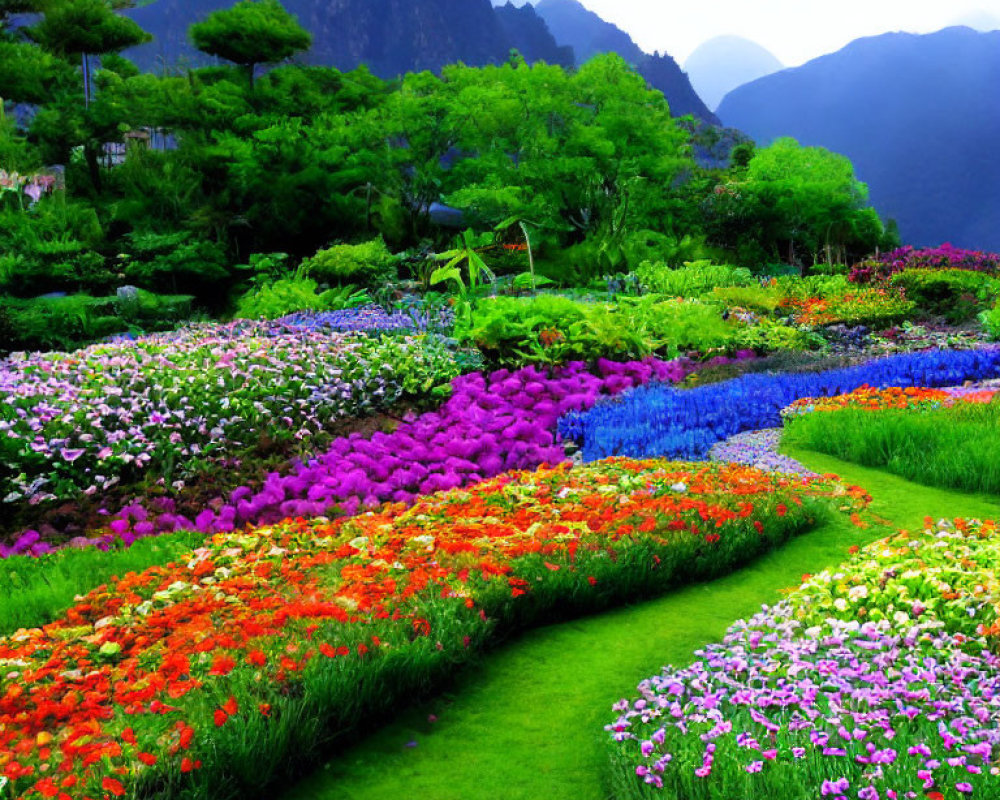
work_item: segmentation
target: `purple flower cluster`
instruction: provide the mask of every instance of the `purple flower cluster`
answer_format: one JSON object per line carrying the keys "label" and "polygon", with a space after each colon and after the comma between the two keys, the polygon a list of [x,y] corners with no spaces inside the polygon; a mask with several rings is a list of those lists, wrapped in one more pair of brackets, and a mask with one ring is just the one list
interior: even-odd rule
{"label": "purple flower cluster", "polygon": [[[110,523],[112,537],[95,542],[106,545],[115,538],[129,544],[137,538],[192,527],[207,533],[232,530],[245,523],[266,524],[288,517],[351,513],[386,502],[410,502],[420,495],[467,485],[512,469],[534,469],[544,463],[557,463],[565,459],[564,449],[556,444],[554,432],[558,418],[568,411],[590,408],[599,397],[617,394],[650,381],[678,382],[694,368],[690,362],[649,360],[621,363],[601,359],[594,374],[578,361],[548,373],[538,367],[463,375],[452,380],[453,396],[437,411],[407,418],[392,433],[354,434],[335,440],[326,452],[294,467],[288,474],[270,473],[261,488],[238,487],[227,499],[219,498],[192,520],[176,513],[174,502],[164,497],[148,505],[138,501],[121,510]],[[19,552],[36,552],[30,547]]]}
{"label": "purple flower cluster", "polygon": [[743,464],[763,470],[808,477],[817,475],[795,459],[780,453],[778,449],[781,440],[782,428],[774,428],[755,431],[741,432],[713,445],[708,454],[709,461]]}
{"label": "purple flower cluster", "polygon": [[883,254],[879,258],[861,262],[853,266],[849,275],[849,281],[856,283],[869,283],[887,279],[893,275],[908,269],[959,269],[994,274],[1000,271],[1000,254],[956,248],[948,242],[938,247],[917,249],[911,246],[905,246]]}
{"label": "purple flower cluster", "polygon": [[345,332],[381,333],[386,332],[441,332],[450,330],[454,323],[454,314],[450,309],[426,310],[422,308],[396,309],[390,312],[377,305],[371,304],[361,307],[324,312],[300,312],[278,319],[276,323],[293,328]]}
{"label": "purple flower cluster", "polygon": [[[950,591],[948,604],[914,602],[908,592],[921,579],[920,556],[941,559],[940,577],[961,573],[948,566],[947,553],[967,547],[995,566],[995,547],[975,531],[966,538],[945,527],[924,539],[874,545],[840,572],[814,579],[789,599],[731,627],[723,641],[697,652],[694,663],[684,669],[670,668],[638,685],[639,698],[616,703],[617,720],[605,727],[616,744],[616,764],[626,773],[639,777],[637,796],[656,796],[668,784],[673,796],[702,800],[723,796],[889,800],[930,796],[956,800],[972,793],[983,798],[1000,796],[1000,658],[989,649],[987,640],[968,631],[997,598],[983,594],[983,581],[995,589],[995,581],[983,580],[973,592]],[[896,606],[892,615],[872,612]]]}

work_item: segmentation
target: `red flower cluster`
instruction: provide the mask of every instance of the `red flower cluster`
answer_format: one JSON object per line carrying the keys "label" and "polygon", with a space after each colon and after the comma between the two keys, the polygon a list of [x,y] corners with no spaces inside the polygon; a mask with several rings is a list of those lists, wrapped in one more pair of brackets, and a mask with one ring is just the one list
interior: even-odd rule
{"label": "red flower cluster", "polygon": [[471,489],[430,496],[407,509],[401,506],[336,522],[289,520],[274,526],[217,535],[183,561],[127,575],[87,595],[55,623],[0,639],[0,770],[16,797],[120,797],[140,778],[165,786],[180,786],[179,774],[224,767],[214,759],[238,738],[248,722],[269,726],[294,717],[306,682],[352,680],[367,662],[395,649],[426,647],[459,655],[491,630],[489,621],[531,598],[547,580],[560,591],[598,593],[625,570],[662,571],[665,581],[698,573],[690,566],[725,552],[730,559],[759,550],[764,535],[779,539],[810,525],[815,498],[830,489],[826,484],[789,480],[734,465],[696,465],[614,460],[570,471],[566,466],[529,473],[508,473]]}

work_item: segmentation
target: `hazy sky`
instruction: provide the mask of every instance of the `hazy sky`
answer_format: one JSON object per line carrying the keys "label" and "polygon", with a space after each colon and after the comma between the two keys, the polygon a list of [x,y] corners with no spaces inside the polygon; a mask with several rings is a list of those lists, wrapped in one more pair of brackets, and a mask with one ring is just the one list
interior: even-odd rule
{"label": "hazy sky", "polygon": [[855,38],[900,30],[918,33],[930,32],[960,22],[989,19],[992,27],[1000,27],[1000,0],[581,0],[585,6],[625,30],[646,51],[666,51],[682,65],[688,56],[701,42],[718,35],[735,34],[754,40],[768,49],[787,66],[794,66],[817,56],[837,50]]}

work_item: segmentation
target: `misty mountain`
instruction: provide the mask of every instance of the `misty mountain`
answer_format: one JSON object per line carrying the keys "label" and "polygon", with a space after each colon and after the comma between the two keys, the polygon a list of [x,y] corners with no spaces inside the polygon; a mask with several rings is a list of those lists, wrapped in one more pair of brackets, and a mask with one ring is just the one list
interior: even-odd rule
{"label": "misty mountain", "polygon": [[668,54],[645,54],[628,34],[586,8],[576,0],[541,0],[534,6],[538,14],[545,21],[557,43],[572,46],[577,63],[583,63],[596,54],[614,52],[636,67],[653,88],[660,90],[667,99],[674,116],[690,114],[712,124],[718,124],[718,118],[713,114],[694,90],[688,77]]}
{"label": "misty mountain", "polygon": [[[557,45],[544,23],[531,7],[517,8],[511,5],[494,9],[489,0],[284,0],[284,5],[314,37],[313,47],[301,60],[349,71],[364,62],[378,76],[390,78],[409,71],[434,70],[459,61],[475,66],[503,62],[515,46],[529,62],[539,60],[571,66],[570,51]],[[157,0],[151,4],[130,10],[127,14],[155,37],[153,42],[125,53],[144,69],[153,71],[164,66],[213,63],[188,43],[187,27],[214,11],[232,6],[234,0]]]}
{"label": "misty mountain", "polygon": [[713,38],[701,44],[692,53],[684,64],[684,68],[694,88],[709,108],[716,109],[725,95],[734,88],[782,69],[783,65],[770,51],[753,41],[741,37],[728,35]]}
{"label": "misty mountain", "polygon": [[819,145],[849,156],[859,177],[869,185],[872,203],[883,216],[897,219],[904,240],[916,244],[940,244],[946,240],[963,247],[1000,250],[1000,161],[996,153],[1000,136],[1000,32],[980,33],[963,26],[925,35],[894,33],[857,40],[835,53],[759,79],[729,92],[717,111],[725,123],[747,132],[761,145],[781,136],[792,136],[805,145]]}

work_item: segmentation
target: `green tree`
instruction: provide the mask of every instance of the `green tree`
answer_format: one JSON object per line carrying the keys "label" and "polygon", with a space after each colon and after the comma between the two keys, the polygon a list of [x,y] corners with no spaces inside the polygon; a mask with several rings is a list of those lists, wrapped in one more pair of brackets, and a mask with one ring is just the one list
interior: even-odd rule
{"label": "green tree", "polygon": [[130,5],[114,0],[43,0],[44,17],[28,31],[28,35],[48,52],[61,57],[81,59],[85,104],[89,104],[92,80],[89,57],[115,53],[151,40],[151,36],[133,21],[116,13],[116,9]]}
{"label": "green tree", "polygon": [[281,62],[310,47],[312,42],[311,34],[299,25],[295,17],[288,13],[278,0],[241,0],[231,8],[214,12],[203,21],[190,26],[189,33],[192,42],[200,51],[228,60],[246,69],[251,87],[254,81],[254,70],[257,65]]}

